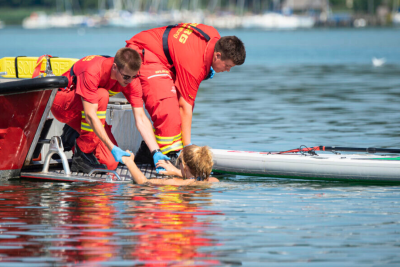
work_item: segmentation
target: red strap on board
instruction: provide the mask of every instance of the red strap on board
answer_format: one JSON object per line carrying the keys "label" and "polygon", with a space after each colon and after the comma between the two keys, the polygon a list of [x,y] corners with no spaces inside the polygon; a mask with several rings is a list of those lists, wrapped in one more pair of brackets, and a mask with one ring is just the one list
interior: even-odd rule
{"label": "red strap on board", "polygon": [[44,59],[45,61],[46,57],[46,56],[50,58],[51,57],[53,56],[50,55],[43,55],[39,57],[36,63],[35,68],[32,75],[32,78],[34,78],[40,75],[40,73],[44,73],[45,72],[41,70],[41,66]]}
{"label": "red strap on board", "polygon": [[321,150],[319,146],[315,146],[317,147],[306,148],[308,147],[304,148],[300,148],[286,151],[280,152],[277,154],[291,153],[304,152],[311,151],[315,151],[324,150],[324,146]]}

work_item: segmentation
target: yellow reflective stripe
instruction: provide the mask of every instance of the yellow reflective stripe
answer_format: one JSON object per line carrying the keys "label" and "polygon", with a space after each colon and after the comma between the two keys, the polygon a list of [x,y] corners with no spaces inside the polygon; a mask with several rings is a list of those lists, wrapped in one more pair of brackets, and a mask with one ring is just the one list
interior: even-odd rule
{"label": "yellow reflective stripe", "polygon": [[[93,132],[93,130],[89,124],[87,123],[81,122],[81,130],[83,130]],[[102,126],[104,127],[105,125],[103,124]]]}
{"label": "yellow reflective stripe", "polygon": [[156,142],[159,144],[170,144],[174,141],[173,140],[161,141],[157,139],[156,138]]}
{"label": "yellow reflective stripe", "polygon": [[182,141],[178,141],[171,145],[167,146],[165,146],[161,148],[160,149],[163,154],[166,154],[172,151],[176,151],[182,149],[183,149],[183,145]]}
{"label": "yellow reflective stripe", "polygon": [[156,135],[155,136],[157,140],[163,140],[165,140],[163,141],[168,140],[174,141],[173,140],[174,137],[164,137]]}
{"label": "yellow reflective stripe", "polygon": [[109,92],[109,96],[111,96],[111,97],[119,93],[120,92],[115,92],[111,90],[107,91]]}
{"label": "yellow reflective stripe", "polygon": [[155,135],[157,143],[162,144],[170,144],[181,139],[182,138],[182,134],[181,133],[175,136],[169,137],[164,137],[156,135]]}
{"label": "yellow reflective stripe", "polygon": [[106,111],[98,111],[97,113],[97,117],[100,119],[106,119]]}
{"label": "yellow reflective stripe", "polygon": [[[100,119],[106,119],[106,111],[98,111],[97,113],[97,117]],[[82,111],[82,118],[85,119],[85,113],[86,112]]]}
{"label": "yellow reflective stripe", "polygon": [[162,145],[168,145],[172,143],[173,142],[167,141],[169,142],[157,141],[157,144]]}
{"label": "yellow reflective stripe", "polygon": [[177,141],[181,139],[182,138],[182,134],[177,135],[176,138],[175,136],[173,141]]}
{"label": "yellow reflective stripe", "polygon": [[87,123],[81,122],[81,130],[93,132],[93,130],[89,124]]}

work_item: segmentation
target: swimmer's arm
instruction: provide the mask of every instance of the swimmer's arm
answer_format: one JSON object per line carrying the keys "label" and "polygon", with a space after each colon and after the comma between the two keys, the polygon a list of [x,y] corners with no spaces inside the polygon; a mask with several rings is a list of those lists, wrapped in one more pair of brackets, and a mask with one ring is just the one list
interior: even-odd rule
{"label": "swimmer's arm", "polygon": [[180,178],[171,178],[169,179],[148,179],[148,182],[155,185],[173,185],[178,186],[187,185],[191,185],[195,183],[195,181],[191,180],[184,180]]}
{"label": "swimmer's arm", "polygon": [[[134,156],[131,152],[131,157],[122,157],[122,160],[124,164],[128,167],[129,172],[130,172],[135,183],[139,184],[143,184],[147,182],[157,185],[174,185],[178,186],[185,185],[193,185],[204,184],[204,182],[197,182],[191,179],[186,179],[184,180],[180,178],[164,179],[147,179],[139,169],[134,162]],[[179,173],[180,177],[182,174],[180,170],[176,168],[169,162],[168,162],[170,166],[167,167],[170,168],[176,171],[174,172]],[[208,181],[211,182],[218,182],[218,179],[217,179],[213,177],[208,178],[210,179],[214,179],[217,181]],[[128,149],[127,152],[129,152]],[[174,175],[177,176],[179,175]]]}
{"label": "swimmer's arm", "polygon": [[[183,177],[181,170],[176,168],[172,163],[168,161],[161,160],[157,163],[157,167],[162,167],[167,170],[165,171],[160,171],[161,174],[179,177]],[[180,185],[197,184],[192,182],[193,180],[192,181],[188,179],[183,180],[181,179],[175,179],[175,185],[178,183],[183,183],[178,185]],[[209,177],[205,182],[212,183],[219,182],[219,180],[217,178],[213,177]],[[185,181],[185,183],[184,183],[180,181]],[[200,184],[203,183],[205,183],[204,182],[200,182]]]}
{"label": "swimmer's arm", "polygon": [[220,182],[219,179],[218,179],[214,177],[209,177],[207,181],[210,183]]}
{"label": "swimmer's arm", "polygon": [[[149,183],[157,185],[188,185],[192,183],[192,181],[188,180],[183,180],[178,178],[166,179],[147,179],[139,169],[134,162],[134,154],[133,156],[132,152],[130,157],[122,157],[122,160],[124,164],[128,167],[129,172],[130,172],[135,183],[140,184]],[[130,153],[128,150],[126,151]]]}
{"label": "swimmer's arm", "polygon": [[167,171],[160,171],[160,174],[168,175],[173,176],[179,177],[183,177],[182,174],[181,170],[177,169],[171,162],[163,160],[161,160],[157,162],[156,167],[161,167],[165,169]]}
{"label": "swimmer's arm", "polygon": [[[134,162],[134,156],[131,152],[131,156],[129,157],[122,157],[122,160],[124,164],[128,167],[129,172],[130,172],[135,183],[139,184],[143,184],[147,182],[148,182],[148,180],[139,169]],[[126,151],[129,153],[130,153],[128,150]]]}
{"label": "swimmer's arm", "polygon": [[186,179],[184,180],[180,178],[162,179],[148,179],[147,181],[152,184],[157,185],[164,185],[183,186],[207,186],[211,183],[215,182],[219,182],[219,180],[213,177],[210,177],[209,180],[205,181],[196,181],[193,179]]}

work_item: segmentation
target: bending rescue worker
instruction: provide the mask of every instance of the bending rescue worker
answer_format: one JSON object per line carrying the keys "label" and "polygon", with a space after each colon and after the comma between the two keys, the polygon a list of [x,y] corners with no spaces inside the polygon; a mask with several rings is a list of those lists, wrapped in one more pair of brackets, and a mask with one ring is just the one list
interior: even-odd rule
{"label": "bending rescue worker", "polygon": [[122,157],[131,155],[119,148],[116,141],[111,132],[111,127],[105,123],[107,105],[110,97],[118,93],[122,92],[131,105],[138,130],[149,148],[153,153],[153,160],[155,165],[160,159],[167,160],[170,159],[161,153],[155,139],[152,126],[143,109],[142,91],[138,77],[142,59],[138,52],[129,48],[120,48],[114,57],[98,56],[93,55],[82,58],[73,65],[70,70],[63,74],[69,79],[68,87],[59,89],[52,106],[51,111],[55,118],[76,130],[80,135],[76,140],[75,151],[71,167],[72,171],[90,172],[93,168],[106,168],[112,170],[117,168],[118,162],[122,163]]}
{"label": "bending rescue worker", "polygon": [[[155,136],[162,153],[166,155],[174,161],[177,157],[178,152],[185,146],[191,144],[191,131],[192,115],[195,99],[201,82],[213,77],[215,72],[229,71],[233,67],[244,63],[246,55],[244,44],[235,36],[229,36],[221,37],[215,28],[203,24],[189,23],[180,24],[156,28],[141,32],[134,36],[128,41],[126,46],[135,50],[142,55],[143,60],[139,78],[142,89],[145,106],[151,117],[155,131]],[[149,163],[150,153],[155,146],[147,148],[143,142],[135,157],[135,162]],[[145,140],[147,145],[150,144]]]}

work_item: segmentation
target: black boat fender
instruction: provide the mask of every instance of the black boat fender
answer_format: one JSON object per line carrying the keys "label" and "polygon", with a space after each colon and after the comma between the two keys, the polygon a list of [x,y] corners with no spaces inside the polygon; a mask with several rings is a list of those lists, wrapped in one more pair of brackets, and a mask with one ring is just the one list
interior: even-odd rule
{"label": "black boat fender", "polygon": [[31,79],[27,79],[11,81],[4,82],[0,83],[0,95],[7,95],[25,93],[34,91],[38,91],[50,89],[55,88],[65,88],[68,84],[68,78],[64,76],[53,76],[49,77],[37,78]]}

